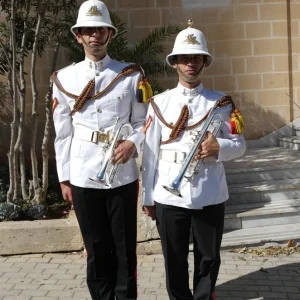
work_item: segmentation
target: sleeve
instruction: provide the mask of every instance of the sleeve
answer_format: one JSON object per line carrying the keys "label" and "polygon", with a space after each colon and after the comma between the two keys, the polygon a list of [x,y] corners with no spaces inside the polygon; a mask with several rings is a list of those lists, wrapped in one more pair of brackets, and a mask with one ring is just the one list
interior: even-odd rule
{"label": "sleeve", "polygon": [[134,77],[132,81],[133,85],[132,89],[134,92],[133,98],[131,102],[131,124],[133,128],[133,132],[131,134],[128,138],[128,140],[132,141],[135,145],[137,150],[138,155],[139,154],[141,150],[142,142],[144,141],[145,135],[143,131],[143,129],[145,122],[145,117],[147,112],[148,104],[143,103],[139,103],[137,100],[137,93],[138,83],[140,78],[140,74],[139,74]]}
{"label": "sleeve", "polygon": [[145,126],[145,130],[146,134],[144,148],[142,163],[142,184],[143,198],[142,196],[143,205],[148,206],[154,206],[153,191],[154,189],[159,156],[161,135],[161,126],[155,114],[151,105],[149,105],[147,116],[147,121]]}
{"label": "sleeve", "polygon": [[70,114],[71,110],[64,96],[58,89],[54,83],[53,88],[53,118],[55,131],[56,135],[54,143],[55,149],[57,170],[59,181],[61,182],[70,180],[70,152],[72,137],[72,118]]}
{"label": "sleeve", "polygon": [[230,123],[231,106],[227,105],[226,110],[223,115],[224,121],[224,123],[221,129],[221,132],[222,138],[217,138],[218,144],[219,142],[220,148],[218,157],[218,161],[226,161],[234,159],[241,156],[245,153],[246,149],[246,142],[242,134],[231,134]]}

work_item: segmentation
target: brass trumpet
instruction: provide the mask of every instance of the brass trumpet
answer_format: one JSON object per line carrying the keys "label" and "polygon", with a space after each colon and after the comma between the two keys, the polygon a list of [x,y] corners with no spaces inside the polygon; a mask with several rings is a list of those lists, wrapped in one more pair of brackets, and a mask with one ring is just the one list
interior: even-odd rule
{"label": "brass trumpet", "polygon": [[[111,186],[112,182],[113,184],[114,179],[119,167],[119,164],[114,164],[113,166],[110,162],[116,145],[117,141],[125,139],[132,133],[133,129],[131,125],[132,124],[127,123],[125,124],[117,124],[114,130],[113,137],[113,139],[106,153],[99,172],[98,172],[96,177],[100,182],[105,184],[107,186]],[[123,132],[127,129],[127,134]]]}
{"label": "brass trumpet", "polygon": [[222,114],[213,114],[213,108],[205,121],[203,126],[200,131],[196,131],[193,140],[194,144],[192,148],[186,157],[180,170],[177,176],[172,183],[168,186],[162,186],[167,190],[177,196],[182,197],[180,190],[180,186],[184,177],[189,181],[190,181],[194,175],[198,174],[204,161],[203,159],[198,161],[193,170],[192,175],[188,176],[187,177],[186,173],[199,147],[204,140],[208,131],[209,127],[214,127],[211,133],[215,136],[217,135],[220,129],[224,122]]}

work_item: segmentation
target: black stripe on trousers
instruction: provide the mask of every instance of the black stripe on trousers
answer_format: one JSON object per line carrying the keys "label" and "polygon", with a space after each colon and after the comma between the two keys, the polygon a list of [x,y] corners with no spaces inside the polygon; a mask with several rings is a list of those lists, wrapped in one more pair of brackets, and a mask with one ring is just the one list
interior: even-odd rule
{"label": "black stripe on trousers", "polygon": [[131,300],[137,298],[136,265],[137,265],[136,254],[137,224],[137,211],[138,181],[113,189],[95,189],[72,186],[73,200],[74,208],[87,252],[87,283],[92,299],[93,300],[115,300],[115,296],[118,300]]}
{"label": "black stripe on trousers", "polygon": [[[220,249],[223,232],[225,207],[224,203],[208,206],[198,210],[189,209],[156,203],[156,215],[157,225],[160,236],[165,262],[166,280],[166,284],[169,296],[171,300],[212,300],[221,261],[220,256]],[[194,269],[193,294],[189,287],[188,257],[189,249],[189,241],[191,228],[194,247]]]}

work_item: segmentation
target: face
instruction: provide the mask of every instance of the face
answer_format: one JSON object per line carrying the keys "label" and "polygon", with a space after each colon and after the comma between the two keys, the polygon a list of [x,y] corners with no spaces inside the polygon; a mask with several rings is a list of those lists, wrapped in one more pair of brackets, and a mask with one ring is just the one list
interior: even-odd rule
{"label": "face", "polygon": [[76,36],[78,43],[82,44],[84,48],[86,56],[91,59],[97,61],[103,58],[107,53],[107,46],[106,42],[110,42],[112,35],[112,31],[106,27],[82,27],[76,34]]}
{"label": "face", "polygon": [[185,82],[186,83],[193,83],[198,84],[201,82],[199,76],[205,62],[205,56],[201,55],[179,55],[175,58],[174,63],[174,65],[172,66],[176,67],[179,75],[179,79],[181,83]]}

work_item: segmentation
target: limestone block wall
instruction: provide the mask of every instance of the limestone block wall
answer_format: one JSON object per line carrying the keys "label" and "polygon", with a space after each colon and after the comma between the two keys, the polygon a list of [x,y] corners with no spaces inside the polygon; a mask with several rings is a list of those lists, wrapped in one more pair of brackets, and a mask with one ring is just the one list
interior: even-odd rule
{"label": "limestone block wall", "polygon": [[[300,115],[299,84],[299,63],[300,41],[299,36],[300,0],[154,0],[109,0],[104,1],[110,9],[118,13],[128,26],[129,42],[134,45],[149,33],[152,29],[168,23],[180,24],[185,29],[188,18],[194,19],[194,27],[203,31],[208,41],[209,51],[215,56],[215,62],[203,75],[203,82],[206,87],[222,91],[231,95],[243,112],[246,123],[245,138],[250,139],[257,139],[275,130],[296,118]],[[50,65],[53,50],[48,48],[43,57],[38,60],[36,75],[40,94],[39,116],[42,125],[45,116],[44,107],[44,97],[49,83]],[[164,88],[173,88],[177,83],[177,77],[162,76],[159,80]],[[9,114],[1,113],[1,136],[7,136],[9,120]],[[161,54],[162,60],[171,51],[175,37],[171,36],[165,44],[167,50]],[[63,49],[59,56],[58,68],[65,67],[68,63]],[[28,97],[26,115],[30,117],[30,81],[28,81]],[[1,98],[1,105],[6,107],[10,105]],[[6,79],[1,77],[1,83],[0,90],[3,91],[3,83]],[[27,72],[31,62],[27,61]],[[79,5],[84,1],[78,0]]]}
{"label": "limestone block wall", "polygon": [[[299,33],[300,1],[277,0],[142,0],[108,0],[107,4],[112,10],[117,12],[128,23],[130,43],[134,44],[142,38],[154,28],[169,23],[176,23],[186,27],[186,21],[190,18],[194,20],[194,27],[203,31],[208,41],[209,50],[215,57],[214,65],[204,73],[203,80],[206,87],[222,91],[232,95],[238,106],[242,109],[246,123],[245,138],[250,139],[257,139],[275,130],[298,117],[300,112],[298,99],[299,89]],[[159,79],[165,88],[170,88],[176,85],[176,78],[164,77]],[[162,58],[171,51],[173,42],[175,37],[170,37],[166,44],[166,53],[162,54]]]}

